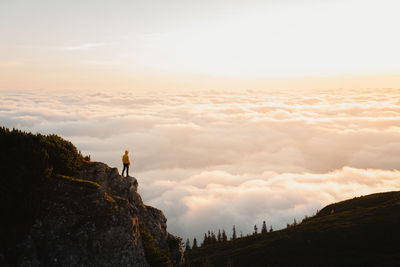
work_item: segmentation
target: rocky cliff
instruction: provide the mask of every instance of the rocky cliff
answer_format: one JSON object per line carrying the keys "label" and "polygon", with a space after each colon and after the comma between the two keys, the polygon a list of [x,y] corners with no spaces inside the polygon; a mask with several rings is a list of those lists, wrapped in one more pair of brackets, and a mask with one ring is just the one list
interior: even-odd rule
{"label": "rocky cliff", "polygon": [[[60,175],[48,182],[47,188],[42,192],[45,196],[41,204],[41,208],[26,236],[17,246],[16,250],[17,265],[22,266],[169,266],[179,266],[183,264],[183,253],[180,247],[180,240],[167,232],[167,221],[162,211],[144,204],[137,190],[138,186],[137,180],[132,177],[125,178],[119,175],[118,170],[99,162],[84,162],[80,169],[75,177],[64,176]],[[0,266],[6,256],[0,253]]]}

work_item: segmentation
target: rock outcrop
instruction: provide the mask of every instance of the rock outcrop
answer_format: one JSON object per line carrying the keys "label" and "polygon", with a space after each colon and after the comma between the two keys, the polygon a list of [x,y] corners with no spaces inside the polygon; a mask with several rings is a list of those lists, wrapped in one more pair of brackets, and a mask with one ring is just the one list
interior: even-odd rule
{"label": "rock outcrop", "polygon": [[91,162],[86,164],[79,173],[79,178],[89,180],[99,184],[119,202],[121,207],[124,207],[126,213],[133,217],[137,217],[138,221],[144,223],[146,226],[146,230],[154,237],[157,248],[166,249],[170,253],[172,263],[176,266],[183,264],[183,252],[180,248],[180,246],[175,236],[167,232],[167,220],[162,211],[150,206],[144,205],[140,196],[137,191],[139,185],[135,177],[122,177],[118,172],[117,168],[111,168],[100,162]]}
{"label": "rock outcrop", "polygon": [[180,240],[167,232],[166,219],[162,211],[143,204],[141,197],[137,192],[138,184],[136,179],[132,177],[125,178],[119,175],[118,170],[99,162],[86,162],[82,167],[76,177],[58,176],[46,192],[40,213],[26,237],[17,248],[19,266],[136,266],[141,267],[150,266],[145,249],[146,245],[142,239],[139,225],[143,223],[147,232],[154,238],[155,247],[165,252],[174,266],[179,266],[183,264],[183,253],[180,247]]}

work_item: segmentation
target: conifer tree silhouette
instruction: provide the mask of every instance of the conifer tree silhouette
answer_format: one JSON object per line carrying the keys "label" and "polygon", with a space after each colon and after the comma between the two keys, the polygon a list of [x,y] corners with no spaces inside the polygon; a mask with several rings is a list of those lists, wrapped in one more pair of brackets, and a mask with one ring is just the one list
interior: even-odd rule
{"label": "conifer tree silhouette", "polygon": [[190,244],[189,238],[187,238],[185,246],[185,252],[189,251],[191,249]]}
{"label": "conifer tree silhouette", "polygon": [[267,233],[268,232],[267,229],[266,223],[267,222],[263,221],[261,232],[262,233]]}
{"label": "conifer tree silhouette", "polygon": [[203,242],[201,246],[204,247],[207,245],[208,245],[208,238],[206,233],[205,232]]}
{"label": "conifer tree silhouette", "polygon": [[213,231],[212,233],[211,231],[211,240],[210,240],[212,244],[216,243],[217,241],[216,236]]}
{"label": "conifer tree silhouette", "polygon": [[197,249],[198,248],[197,239],[195,238],[194,237],[193,242],[192,249]]}
{"label": "conifer tree silhouette", "polygon": [[232,234],[232,240],[235,240],[237,237],[236,232],[235,225],[233,225]]}
{"label": "conifer tree silhouette", "polygon": [[227,240],[227,236],[225,231],[223,228],[222,235],[222,242],[226,242]]}

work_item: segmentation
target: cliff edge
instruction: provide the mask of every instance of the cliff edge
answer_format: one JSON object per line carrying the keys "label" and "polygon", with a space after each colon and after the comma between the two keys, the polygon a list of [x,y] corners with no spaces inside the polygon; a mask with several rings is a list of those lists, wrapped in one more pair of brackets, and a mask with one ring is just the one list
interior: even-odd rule
{"label": "cliff edge", "polygon": [[[104,163],[85,160],[71,143],[57,136],[34,135],[15,130],[0,128],[0,142],[3,149],[0,154],[0,170],[2,174],[0,187],[1,193],[0,199],[2,218],[0,232],[0,266],[136,266],[140,267],[155,266],[183,266],[183,252],[180,246],[182,240],[167,232],[166,219],[162,211],[144,204],[139,193],[137,180],[133,177],[122,177],[116,168],[111,168]],[[19,169],[14,167],[18,163]]]}

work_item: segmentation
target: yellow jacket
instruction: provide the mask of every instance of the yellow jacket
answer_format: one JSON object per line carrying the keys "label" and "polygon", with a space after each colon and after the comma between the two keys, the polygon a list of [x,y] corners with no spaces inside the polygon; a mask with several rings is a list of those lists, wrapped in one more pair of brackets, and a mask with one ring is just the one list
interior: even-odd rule
{"label": "yellow jacket", "polygon": [[128,151],[125,151],[125,154],[123,155],[122,160],[123,164],[130,164],[130,160],[128,155]]}

